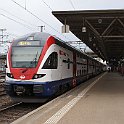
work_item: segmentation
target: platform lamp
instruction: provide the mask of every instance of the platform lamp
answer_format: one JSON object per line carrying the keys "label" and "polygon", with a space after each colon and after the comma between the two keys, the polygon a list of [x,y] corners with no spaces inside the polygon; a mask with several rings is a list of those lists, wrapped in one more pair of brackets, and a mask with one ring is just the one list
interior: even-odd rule
{"label": "platform lamp", "polygon": [[67,25],[67,21],[65,17],[64,24],[62,27],[62,33],[69,33],[70,29],[69,25]]}
{"label": "platform lamp", "polygon": [[83,18],[83,23],[82,32],[85,33],[86,31],[85,20],[85,18]]}
{"label": "platform lamp", "polygon": [[102,23],[102,19],[100,17],[98,20],[99,25],[100,24]]}
{"label": "platform lamp", "polygon": [[82,28],[82,32],[85,33],[86,31],[86,27],[84,25]]}
{"label": "platform lamp", "polygon": [[96,47],[96,45],[97,44],[93,43],[93,47]]}

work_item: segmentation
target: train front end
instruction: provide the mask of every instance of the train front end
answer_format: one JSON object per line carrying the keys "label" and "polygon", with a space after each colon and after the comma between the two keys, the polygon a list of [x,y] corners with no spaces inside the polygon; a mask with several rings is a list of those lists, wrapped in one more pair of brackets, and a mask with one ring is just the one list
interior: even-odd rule
{"label": "train front end", "polygon": [[[40,68],[45,54],[48,46],[46,42],[49,37],[49,35],[47,34],[39,33],[35,33],[33,34],[27,35],[13,42],[7,56],[7,60],[6,79],[6,88],[7,94],[9,94],[13,100],[23,102],[38,102],[38,100],[42,100],[42,99],[45,93],[44,92],[44,84],[41,79],[47,75],[38,70]],[[46,47],[45,45],[46,43]]]}

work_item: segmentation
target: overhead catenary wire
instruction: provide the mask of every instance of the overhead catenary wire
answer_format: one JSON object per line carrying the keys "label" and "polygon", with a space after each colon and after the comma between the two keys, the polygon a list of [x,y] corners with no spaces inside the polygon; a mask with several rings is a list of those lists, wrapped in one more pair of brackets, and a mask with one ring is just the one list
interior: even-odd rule
{"label": "overhead catenary wire", "polygon": [[[45,5],[52,11],[54,10],[43,0],[42,0]],[[68,38],[67,37],[63,35],[67,40]]]}
{"label": "overhead catenary wire", "polygon": [[6,32],[6,34],[16,37],[19,37],[17,34]]}
{"label": "overhead catenary wire", "polygon": [[70,0],[69,0],[71,4],[71,5],[75,11],[75,8],[72,1]]}
{"label": "overhead catenary wire", "polygon": [[18,3],[16,1],[12,0],[10,0],[19,6],[26,11],[36,18],[41,21],[45,24],[50,27],[57,32],[59,33],[61,32],[59,32],[54,28],[50,25],[41,19],[37,16],[27,9],[26,9]]}
{"label": "overhead catenary wire", "polygon": [[45,5],[52,11],[54,10],[43,0],[42,0]]}
{"label": "overhead catenary wire", "polygon": [[[12,0],[11,1],[26,11],[39,20],[45,24],[58,33],[62,35],[62,34],[53,27],[46,22],[44,21],[36,15],[34,14],[29,10],[18,3],[16,1]],[[63,35],[66,39],[68,38]]]}
{"label": "overhead catenary wire", "polygon": [[31,23],[30,23],[23,19],[18,17],[15,15],[9,12],[8,11],[1,8],[0,9],[1,10],[4,12],[5,12],[10,15],[21,21],[23,21],[25,23],[29,25],[29,24],[33,26],[33,27],[37,27],[37,26]]}
{"label": "overhead catenary wire", "polygon": [[25,27],[26,28],[33,30],[32,28],[20,22],[16,21],[16,20],[9,17],[1,13],[0,14],[0,15],[4,17],[17,23]]}

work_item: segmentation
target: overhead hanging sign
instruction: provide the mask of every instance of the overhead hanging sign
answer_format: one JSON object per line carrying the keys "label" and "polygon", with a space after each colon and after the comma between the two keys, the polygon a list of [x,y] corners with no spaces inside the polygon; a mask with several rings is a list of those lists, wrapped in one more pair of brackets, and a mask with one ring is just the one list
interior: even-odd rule
{"label": "overhead hanging sign", "polygon": [[62,33],[69,33],[69,25],[63,25],[62,28]]}

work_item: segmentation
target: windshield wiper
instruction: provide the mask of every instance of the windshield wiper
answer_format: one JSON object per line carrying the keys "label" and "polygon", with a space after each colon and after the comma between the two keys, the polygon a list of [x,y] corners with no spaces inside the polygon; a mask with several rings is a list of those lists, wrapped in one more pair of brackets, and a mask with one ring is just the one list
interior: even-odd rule
{"label": "windshield wiper", "polygon": [[38,57],[37,59],[38,55],[38,50],[34,58],[34,59],[30,62],[29,69],[34,62],[35,64],[35,68],[36,66],[37,62],[36,64]]}

